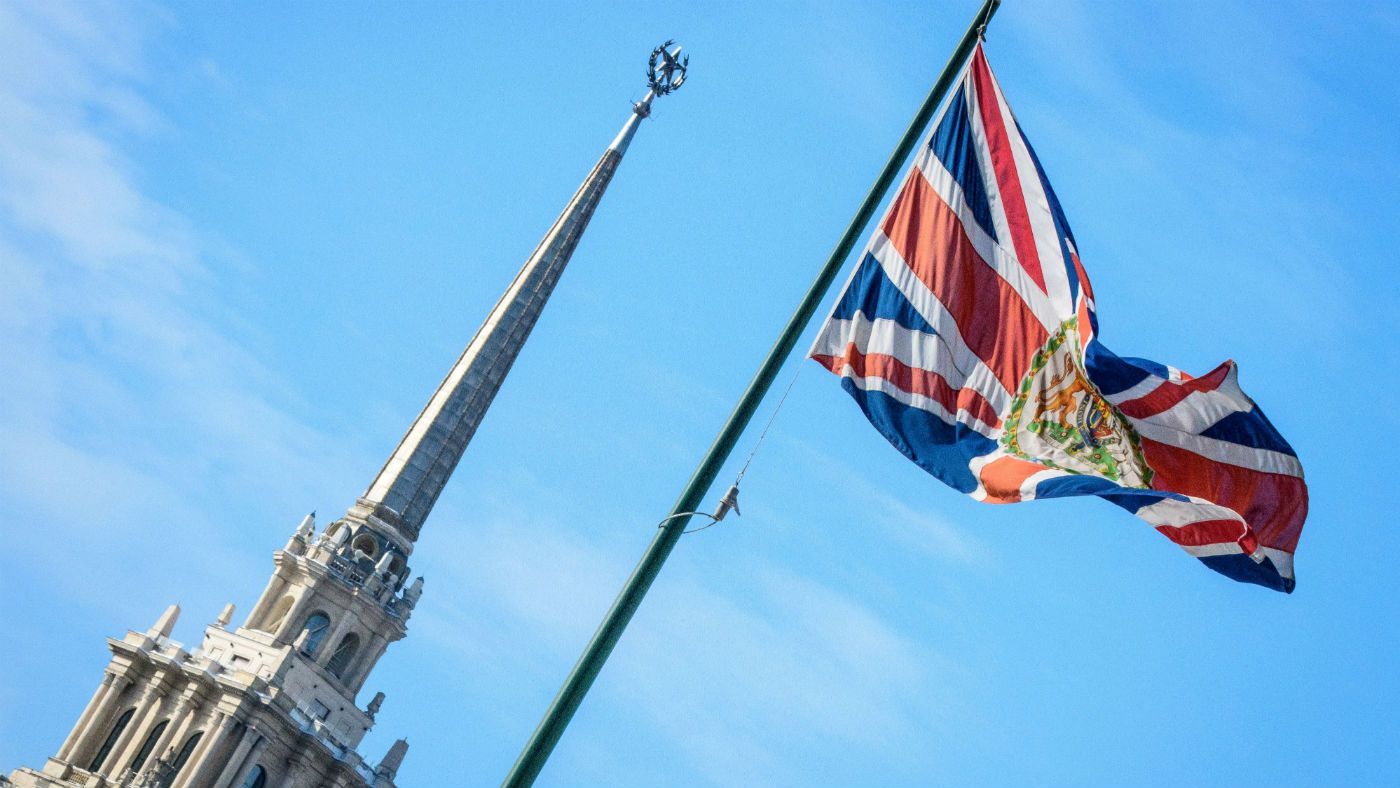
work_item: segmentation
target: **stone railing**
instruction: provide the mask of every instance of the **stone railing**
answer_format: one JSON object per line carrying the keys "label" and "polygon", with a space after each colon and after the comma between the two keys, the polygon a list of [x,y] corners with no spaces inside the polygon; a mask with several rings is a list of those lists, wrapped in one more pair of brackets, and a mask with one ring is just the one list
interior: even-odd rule
{"label": "stone railing", "polygon": [[353,586],[362,586],[369,577],[366,573],[340,556],[332,554],[326,554],[325,564],[332,575]]}
{"label": "stone railing", "polygon": [[395,592],[392,586],[383,583],[372,570],[367,572],[343,557],[322,549],[317,551],[316,558],[322,562],[330,574],[350,586],[363,589],[383,604],[385,611],[398,618],[407,620],[413,606],[401,595]]}
{"label": "stone railing", "polygon": [[374,775],[373,771],[364,761],[362,757],[349,743],[341,741],[332,730],[321,720],[315,717],[299,706],[294,706],[289,711],[289,715],[302,731],[310,735],[326,748],[332,756],[344,763],[366,779],[366,784],[373,785]]}

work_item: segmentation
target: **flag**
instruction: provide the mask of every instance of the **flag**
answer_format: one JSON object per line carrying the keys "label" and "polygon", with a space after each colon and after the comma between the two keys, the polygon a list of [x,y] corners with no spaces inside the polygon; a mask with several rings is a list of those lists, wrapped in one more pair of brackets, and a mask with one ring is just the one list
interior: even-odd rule
{"label": "flag", "polygon": [[810,356],[836,374],[875,427],[903,454],[950,486],[989,504],[1094,494],[1133,513],[1208,566],[1233,579],[1289,592],[1294,588],[1293,556],[1307,511],[1307,489],[1296,453],[1238,384],[1238,368],[1229,360],[1201,378],[1143,359],[1116,356],[1099,341],[1094,295],[1061,206],[978,45],[954,96],[949,101],[815,342]]}

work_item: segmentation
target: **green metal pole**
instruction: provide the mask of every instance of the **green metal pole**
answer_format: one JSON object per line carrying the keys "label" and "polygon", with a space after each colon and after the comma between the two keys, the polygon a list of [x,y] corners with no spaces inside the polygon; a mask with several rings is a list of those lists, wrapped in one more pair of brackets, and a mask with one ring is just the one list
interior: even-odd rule
{"label": "green metal pole", "polygon": [[688,513],[697,509],[807,325],[907,159],[1001,1],[986,0],[966,32],[863,202],[714,441],[562,687],[504,781],[503,788],[525,788],[532,785],[561,736],[690,520]]}

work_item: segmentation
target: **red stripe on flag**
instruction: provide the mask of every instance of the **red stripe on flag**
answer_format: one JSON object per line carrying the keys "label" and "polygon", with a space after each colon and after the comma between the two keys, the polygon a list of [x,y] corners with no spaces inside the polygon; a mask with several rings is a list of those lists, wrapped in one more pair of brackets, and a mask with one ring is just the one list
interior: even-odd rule
{"label": "red stripe on flag", "polygon": [[985,54],[979,44],[974,54],[972,68],[979,108],[987,138],[992,167],[996,177],[1000,198],[1010,231],[1017,259],[1030,277],[1043,292],[1047,288],[1014,156]]}
{"label": "red stripe on flag", "polygon": [[1212,460],[1190,451],[1142,437],[1141,443],[1145,458],[1155,473],[1152,488],[1189,495],[1226,507],[1241,515],[1264,546],[1294,552],[1307,513],[1308,503],[1305,481],[1300,477],[1265,472]]}
{"label": "red stripe on flag", "polygon": [[1012,457],[1001,457],[983,466],[979,473],[979,479],[986,494],[985,503],[1013,503],[1022,501],[1021,488],[1025,481],[1035,474],[1048,470],[1046,466]]}
{"label": "red stripe on flag", "polygon": [[1140,419],[1146,419],[1164,412],[1178,404],[1192,393],[1214,391],[1226,380],[1234,365],[1233,361],[1226,361],[1210,373],[1200,378],[1186,379],[1183,374],[1183,382],[1166,381],[1142,397],[1120,403],[1118,407],[1121,412],[1130,417]]}
{"label": "red stripe on flag", "polygon": [[1069,246],[1070,254],[1082,293],[1087,296],[1089,300],[1094,300],[1094,293],[1087,274],[1077,253],[1071,243]]}
{"label": "red stripe on flag", "polygon": [[[1210,520],[1179,526],[1157,526],[1156,529],[1176,544],[1184,546],[1199,546],[1212,544],[1250,542],[1248,529],[1244,523],[1232,520]],[[1252,545],[1246,552],[1253,552]]]}
{"label": "red stripe on flag", "polygon": [[1093,337],[1093,329],[1087,299],[1080,297],[1077,311],[1077,327],[1081,351],[1085,351]]}
{"label": "red stripe on flag", "polygon": [[918,173],[907,181],[885,218],[882,229],[908,265],[951,314],[965,343],[990,369],[1008,391],[1016,391],[1034,353],[1045,343],[1048,335],[1019,294],[984,261],[973,246],[959,220],[924,177]]}
{"label": "red stripe on flag", "polygon": [[966,411],[975,418],[993,428],[999,427],[1001,422],[995,409],[981,394],[971,389],[959,389],[952,387],[943,376],[935,372],[909,366],[893,356],[876,353],[863,353],[854,343],[850,343],[842,356],[814,355],[813,358],[837,374],[843,374],[846,366],[850,366],[853,372],[860,377],[876,377],[886,380],[904,392],[927,397],[939,402],[950,414],[956,414],[959,410]]}
{"label": "red stripe on flag", "polygon": [[1086,273],[1072,243],[1068,243],[1067,247],[1076,275],[1080,290],[1077,308],[1078,326],[1081,350],[1087,350],[1089,343],[1093,337],[1093,328],[1090,310],[1090,303],[1093,299],[1093,291]]}

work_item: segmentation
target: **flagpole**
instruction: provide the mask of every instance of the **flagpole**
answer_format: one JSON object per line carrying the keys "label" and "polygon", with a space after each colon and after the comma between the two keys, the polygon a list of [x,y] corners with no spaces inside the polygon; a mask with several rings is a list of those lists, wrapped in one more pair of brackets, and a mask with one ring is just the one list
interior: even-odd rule
{"label": "flagpole", "polygon": [[1002,0],[985,0],[861,205],[712,444],[660,528],[502,784],[503,788],[525,788],[532,785],[683,532],[789,355],[907,159]]}

